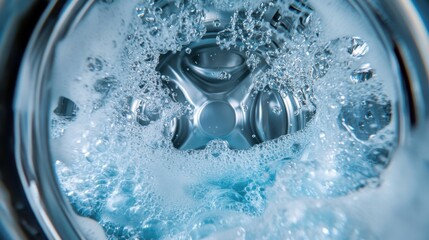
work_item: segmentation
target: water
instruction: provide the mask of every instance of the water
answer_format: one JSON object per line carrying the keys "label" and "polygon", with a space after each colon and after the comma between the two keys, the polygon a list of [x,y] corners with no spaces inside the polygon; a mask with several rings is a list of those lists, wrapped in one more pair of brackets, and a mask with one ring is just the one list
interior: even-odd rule
{"label": "water", "polygon": [[[306,1],[257,1],[243,2],[218,0],[214,1],[169,1],[160,7],[159,1],[98,2],[75,30],[58,45],[52,76],[55,81],[52,109],[51,139],[58,177],[65,194],[78,214],[99,221],[109,239],[199,239],[203,238],[254,239],[375,239],[386,234],[377,230],[357,209],[371,203],[371,194],[378,191],[398,138],[396,100],[392,79],[396,79],[389,69],[382,44],[375,38],[370,26],[345,3],[331,1],[334,7],[342,9],[337,16],[349,11],[351,24],[333,31],[332,22],[336,15],[326,18],[326,8],[315,2],[311,8]],[[168,87],[169,79],[156,70],[161,55],[183,51],[188,55],[194,52],[187,45],[202,38],[210,27],[223,28],[216,34],[216,43],[220,50],[238,49],[247,57],[246,62],[253,75],[253,81],[248,92],[285,95],[292,93],[301,105],[296,114],[306,111],[314,114],[304,129],[242,150],[231,149],[229,142],[219,139],[209,142],[203,149],[181,151],[173,146],[175,120],[184,118],[192,121],[194,110],[190,104],[178,101],[180,92]],[[275,7],[284,20],[270,24],[265,14]],[[211,12],[232,11],[226,23],[212,17]],[[231,78],[228,72],[221,72],[214,78],[226,82]],[[272,105],[270,111],[276,115],[284,114],[280,107]],[[262,71],[254,71],[262,61],[270,66]],[[73,46],[82,46],[82,51],[72,52]],[[241,106],[246,113],[247,106]]]}

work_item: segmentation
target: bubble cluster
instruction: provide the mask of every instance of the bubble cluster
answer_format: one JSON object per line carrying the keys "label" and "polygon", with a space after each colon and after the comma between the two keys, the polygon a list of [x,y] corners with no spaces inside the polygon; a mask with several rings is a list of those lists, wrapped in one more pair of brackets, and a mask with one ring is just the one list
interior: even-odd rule
{"label": "bubble cluster", "polygon": [[[357,238],[373,238],[372,233],[346,209],[334,203],[361,189],[377,187],[380,183],[380,175],[387,166],[397,139],[394,105],[385,90],[384,83],[389,80],[380,78],[383,69],[377,69],[369,55],[373,48],[364,38],[348,35],[331,39],[324,37],[323,20],[307,1],[207,1],[187,0],[157,1],[151,0],[130,2],[125,9],[119,1],[95,4],[92,11],[104,13],[107,9],[122,9],[120,14],[132,17],[113,17],[105,21],[117,21],[122,29],[104,41],[113,41],[118,44],[116,48],[105,49],[106,55],[95,53],[76,60],[81,63],[69,86],[71,90],[53,101],[51,120],[51,143],[57,149],[53,152],[58,177],[65,194],[78,214],[99,221],[109,239],[199,239],[211,236],[228,239],[330,238],[334,239]],[[256,97],[259,93],[286,95],[292,94],[301,105],[294,116],[308,111],[314,115],[304,129],[258,144],[247,150],[232,149],[227,141],[217,139],[209,142],[204,149],[177,150],[171,140],[176,134],[177,120],[185,116],[191,122],[194,110],[189,103],[176,101],[182,98],[170,83],[171,77],[162,75],[157,68],[163,54],[184,51],[188,57],[198,53],[198,49],[191,49],[188,44],[203,40],[208,28],[221,28],[216,34],[216,43],[223,52],[232,50],[241,52],[252,75],[252,83],[248,90]],[[227,23],[210,17],[212,12],[230,14]],[[224,83],[231,79],[231,73],[219,72],[214,78]],[[280,115],[287,114],[277,105],[269,106],[269,114]],[[117,51],[117,57],[106,56],[109,51]],[[249,113],[248,106],[242,105],[243,112]],[[267,66],[256,71],[262,62]]]}
{"label": "bubble cluster", "polygon": [[144,1],[135,8],[135,13],[140,20],[141,18],[141,26],[138,31],[134,32],[134,37],[136,37],[142,46],[148,45],[163,53],[170,51],[180,51],[183,45],[185,45],[202,37],[205,32],[204,17],[204,13],[199,2],[194,0],[190,1],[166,1],[157,5],[157,1]]}

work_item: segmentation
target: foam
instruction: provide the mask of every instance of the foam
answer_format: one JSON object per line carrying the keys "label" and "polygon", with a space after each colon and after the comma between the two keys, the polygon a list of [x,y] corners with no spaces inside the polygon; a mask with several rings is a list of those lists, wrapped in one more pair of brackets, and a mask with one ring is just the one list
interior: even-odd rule
{"label": "foam", "polygon": [[330,0],[324,1],[310,0],[309,2],[315,9],[323,20],[324,30],[321,36],[327,39],[333,39],[345,36],[358,36],[366,41],[370,47],[367,57],[371,59],[371,63],[377,71],[378,78],[382,79],[384,90],[394,102],[397,101],[398,94],[396,89],[399,87],[395,81],[390,81],[390,79],[395,79],[398,72],[398,67],[391,61],[392,57],[389,52],[385,51],[386,48],[391,48],[388,42],[384,39],[380,41],[381,34],[376,31],[373,26],[381,27],[376,25],[375,25],[366,18],[362,17],[361,11],[354,8],[352,4],[344,4],[344,2],[340,0]]}
{"label": "foam", "polygon": [[[53,136],[51,141],[59,180],[66,195],[78,214],[94,219],[102,225],[108,238],[201,238],[209,236],[228,236],[240,238],[329,237],[340,239],[353,236],[355,227],[363,227],[358,237],[374,236],[360,219],[350,214],[351,210],[341,207],[361,188],[371,188],[380,183],[379,176],[389,162],[387,158],[369,156],[375,148],[389,152],[394,148],[397,135],[394,124],[395,112],[390,123],[383,125],[363,140],[353,129],[341,127],[340,113],[363,102],[375,94],[381,98],[373,101],[383,106],[396,100],[393,93],[384,87],[393,77],[388,69],[383,48],[357,15],[348,24],[360,23],[356,30],[344,27],[340,34],[325,29],[333,29],[335,25],[326,17],[323,5],[315,2],[316,12],[309,28],[302,33],[296,33],[279,53],[277,61],[272,61],[273,69],[263,73],[265,77],[255,77],[254,83],[266,86],[283,85],[305,100],[300,89],[308,88],[316,114],[305,129],[255,146],[247,150],[231,150],[227,143],[219,140],[209,143],[206,149],[183,151],[174,148],[166,131],[172,119],[193,112],[186,104],[174,103],[160,83],[161,75],[155,70],[159,56],[167,51],[180,51],[189,41],[181,41],[175,24],[157,15],[155,22],[158,34],[148,31],[147,18],[143,24],[142,13],[160,12],[148,2],[130,1],[126,3],[116,1],[110,4],[98,2],[84,19],[57,47],[52,79],[56,82],[54,88],[53,109],[59,96],[65,96],[75,102],[79,109],[74,120],[54,121],[52,127]],[[369,44],[369,52],[360,58],[349,56],[342,46],[355,36],[361,37]],[[378,78],[355,84],[349,80],[352,71],[368,61],[375,70]],[[145,118],[144,113],[130,111],[134,102],[153,105],[152,109],[159,109],[159,116],[152,121],[138,121]],[[328,45],[331,53],[323,57],[330,63],[325,72],[313,77],[313,67],[322,64],[316,54],[325,50]],[[181,8],[181,16],[188,18],[190,9],[201,15],[205,3],[190,1],[189,6]],[[88,66],[87,57],[102,58],[103,66],[100,71]],[[199,32],[193,32],[188,38],[195,42],[206,30],[196,22]],[[186,21],[185,30],[195,29],[195,22]],[[108,82],[100,88],[94,86],[107,78]],[[274,78],[279,72],[291,78],[280,77]],[[225,1],[216,1],[220,8]],[[317,38],[316,31],[324,36]],[[170,24],[174,30],[167,31]],[[60,117],[53,115],[54,120]]]}

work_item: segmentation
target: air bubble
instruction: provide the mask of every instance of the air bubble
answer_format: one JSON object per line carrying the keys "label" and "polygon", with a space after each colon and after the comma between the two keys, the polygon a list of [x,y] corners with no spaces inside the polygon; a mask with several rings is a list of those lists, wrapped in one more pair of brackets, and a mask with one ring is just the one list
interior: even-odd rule
{"label": "air bubble", "polygon": [[369,65],[371,64],[366,63],[361,66],[353,71],[350,77],[351,82],[355,84],[365,82],[373,78],[373,77],[375,73],[374,69]]}
{"label": "air bubble", "polygon": [[339,116],[340,125],[350,132],[354,138],[364,141],[368,140],[370,136],[374,135],[379,131],[384,128],[390,123],[391,119],[391,107],[390,103],[385,104],[381,104],[371,101],[364,101],[363,104],[355,104],[351,103],[341,108],[341,112]]}
{"label": "air bubble", "polygon": [[221,80],[230,80],[231,78],[231,74],[225,71],[223,71],[218,74],[218,79]]}
{"label": "air bubble", "polygon": [[233,46],[235,46],[236,42],[235,42],[237,37],[233,31],[229,29],[226,29],[219,32],[216,38],[216,43],[221,47],[219,48],[228,50]]}
{"label": "air bubble", "polygon": [[272,110],[274,114],[279,115],[282,113],[282,108],[279,106],[274,106]]}
{"label": "air bubble", "polygon": [[348,51],[353,57],[361,57],[365,55],[369,50],[368,44],[358,37],[353,37],[351,40],[351,45]]}

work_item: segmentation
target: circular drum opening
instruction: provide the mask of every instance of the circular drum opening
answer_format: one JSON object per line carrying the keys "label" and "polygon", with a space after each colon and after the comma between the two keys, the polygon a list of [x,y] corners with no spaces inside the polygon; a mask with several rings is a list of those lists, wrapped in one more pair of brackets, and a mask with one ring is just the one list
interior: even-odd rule
{"label": "circular drum opening", "polygon": [[[218,239],[375,238],[380,234],[357,209],[363,208],[382,183],[382,176],[402,138],[404,103],[399,66],[392,51],[394,44],[368,7],[356,1],[243,1],[152,0],[148,1],[100,1],[89,3],[52,4],[33,39],[23,65],[16,100],[16,131],[19,136],[17,150],[21,157],[21,176],[28,184],[27,195],[42,197],[32,203],[46,229],[55,238],[62,235],[104,237],[111,239]],[[55,26],[48,21],[51,15],[58,17]],[[49,193],[41,184],[57,189]],[[57,217],[51,214],[59,209]]]}

